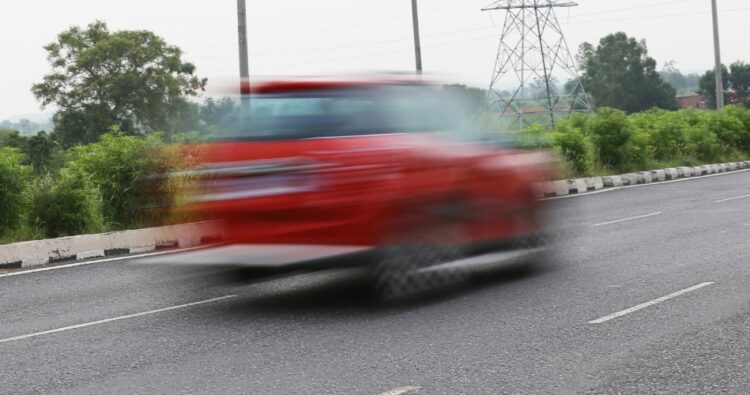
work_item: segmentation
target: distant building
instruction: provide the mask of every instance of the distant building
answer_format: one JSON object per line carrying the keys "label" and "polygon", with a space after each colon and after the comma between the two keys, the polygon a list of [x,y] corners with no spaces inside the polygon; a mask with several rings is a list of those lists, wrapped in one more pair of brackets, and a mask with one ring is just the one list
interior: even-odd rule
{"label": "distant building", "polygon": [[692,95],[678,96],[677,98],[679,106],[684,109],[692,108],[701,109],[707,109],[708,107],[706,100],[704,96],[700,94],[696,94]]}

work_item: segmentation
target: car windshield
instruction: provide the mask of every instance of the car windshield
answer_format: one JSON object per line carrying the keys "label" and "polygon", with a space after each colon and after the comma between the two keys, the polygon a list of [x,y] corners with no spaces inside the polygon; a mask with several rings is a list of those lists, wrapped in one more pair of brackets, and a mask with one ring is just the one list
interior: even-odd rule
{"label": "car windshield", "polygon": [[307,138],[388,133],[443,131],[455,130],[459,128],[463,118],[458,107],[450,105],[450,100],[437,89],[421,86],[380,86],[322,90],[276,94],[262,94],[233,100],[232,121],[220,130],[218,139],[252,139]]}

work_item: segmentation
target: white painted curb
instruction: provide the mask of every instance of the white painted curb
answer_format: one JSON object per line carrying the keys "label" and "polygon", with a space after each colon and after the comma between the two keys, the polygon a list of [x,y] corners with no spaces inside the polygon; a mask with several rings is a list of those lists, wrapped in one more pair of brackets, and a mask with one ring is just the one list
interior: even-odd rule
{"label": "white painted curb", "polygon": [[624,185],[621,176],[605,176],[607,177],[602,177],[604,189],[605,188],[620,187]]}
{"label": "white painted curb", "polygon": [[220,229],[214,222],[203,222],[107,233],[84,235],[0,245],[0,267],[7,268],[30,267],[39,266],[62,261],[87,259],[121,253],[140,253],[152,251],[161,247],[178,247],[183,248],[196,246],[206,242],[221,240],[225,238]]}
{"label": "white painted curb", "polygon": [[582,193],[604,189],[643,184],[647,184],[701,176],[735,171],[739,170],[750,169],[750,160],[747,161],[705,165],[692,167],[682,167],[662,169],[617,175],[613,176],[595,177],[544,182],[544,197],[550,198]]}
{"label": "white painted curb", "polygon": [[570,194],[583,193],[588,191],[588,188],[584,179],[574,179],[570,180],[567,180],[568,190]]}

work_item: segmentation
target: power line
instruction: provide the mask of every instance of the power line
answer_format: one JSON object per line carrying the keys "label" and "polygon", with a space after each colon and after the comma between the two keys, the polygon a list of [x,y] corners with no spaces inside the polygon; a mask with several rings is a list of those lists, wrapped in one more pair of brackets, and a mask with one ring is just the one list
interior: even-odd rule
{"label": "power line", "polygon": [[574,18],[586,16],[607,14],[628,11],[650,8],[654,8],[669,5],[679,4],[689,2],[695,0],[672,0],[672,1],[650,4],[639,6],[629,7],[597,12],[581,14],[577,14],[573,16]]}
{"label": "power line", "polygon": [[[292,66],[314,64],[335,62],[343,60],[357,59],[384,55],[398,53],[413,51],[413,47],[409,47],[407,48],[371,53],[334,58],[318,60],[316,61],[309,61],[293,63],[286,63],[282,66]],[[430,45],[429,47],[439,47],[464,43],[492,38],[497,38],[496,34],[490,35],[455,41],[439,43]]]}
{"label": "power line", "polygon": [[[704,11],[702,12],[683,13],[673,14],[651,15],[633,17],[618,18],[606,19],[600,19],[577,21],[565,22],[565,24],[582,24],[589,23],[612,22],[625,21],[632,20],[655,19],[668,18],[675,17],[694,16],[705,15],[710,14],[710,12]],[[719,13],[724,13],[742,11],[746,11],[750,10],[750,8],[736,8],[734,9],[728,9],[719,11]]]}
{"label": "power line", "polygon": [[[295,50],[268,52],[254,53],[253,56],[255,58],[277,56],[291,54],[298,54],[322,52],[336,50],[375,46],[384,44],[399,43],[403,43],[411,41],[411,38],[400,38],[394,39],[368,42],[364,43],[352,44],[339,46],[318,48],[310,48]],[[491,30],[495,30],[495,27],[491,26],[487,26],[485,27],[462,29],[428,35],[423,35],[422,38],[430,38],[439,37],[461,33]],[[195,59],[224,59],[233,58],[233,56],[220,55],[222,56],[215,56],[195,57]]]}
{"label": "power line", "polygon": [[[315,31],[303,32],[295,33],[288,35],[269,37],[249,41],[249,44],[253,44],[266,42],[275,41],[333,32],[355,28],[365,25],[375,24],[376,23],[400,19],[411,18],[411,14],[405,13],[400,13],[389,16],[362,21],[355,23],[328,28]],[[420,11],[421,14],[430,13],[450,8],[459,7],[471,3],[476,3],[481,0],[464,0],[462,1],[425,9]],[[233,46],[231,45],[217,44],[219,45],[211,45],[191,47],[186,48],[186,50],[202,48],[219,48]]]}

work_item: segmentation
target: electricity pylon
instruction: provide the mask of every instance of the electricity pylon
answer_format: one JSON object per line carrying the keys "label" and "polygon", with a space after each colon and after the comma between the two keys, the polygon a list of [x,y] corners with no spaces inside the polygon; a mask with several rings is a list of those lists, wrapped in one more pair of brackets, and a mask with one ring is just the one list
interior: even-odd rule
{"label": "electricity pylon", "polygon": [[[555,127],[560,114],[582,111],[589,112],[592,108],[590,101],[580,81],[575,60],[571,54],[556,14],[556,8],[577,6],[577,3],[558,0],[499,0],[486,7],[482,11],[504,10],[506,14],[487,100],[488,111],[497,112],[508,130],[519,130],[524,128],[531,122]],[[571,82],[566,83],[567,89],[559,86],[558,76]]]}

